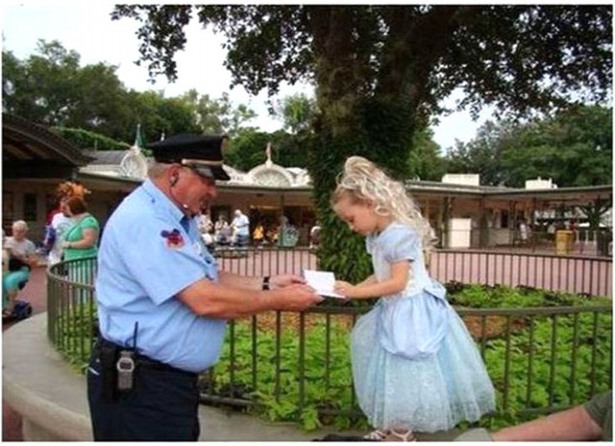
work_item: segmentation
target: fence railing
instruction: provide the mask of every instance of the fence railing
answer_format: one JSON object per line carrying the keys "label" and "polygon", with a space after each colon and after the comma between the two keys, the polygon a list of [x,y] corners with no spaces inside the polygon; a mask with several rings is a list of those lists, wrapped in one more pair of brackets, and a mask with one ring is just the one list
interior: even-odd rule
{"label": "fence railing", "polygon": [[[612,306],[607,306],[507,309],[458,309],[475,338],[498,392],[498,412],[528,413],[557,410],[583,400],[612,381]],[[292,380],[295,409],[300,410],[307,402],[313,385],[326,389],[338,385],[333,378],[339,371],[334,370],[336,365],[345,365],[341,356],[349,353],[334,343],[340,325],[345,327],[341,335],[347,339],[351,327],[366,308],[324,306],[299,313],[274,312],[228,323],[227,353],[217,367],[226,370],[222,387],[219,374],[209,370],[203,374],[202,402],[240,406],[255,404],[248,395],[265,389],[258,389],[260,373],[273,374],[274,386],[269,390],[274,401],[287,398],[283,393],[283,384]],[[595,263],[585,264],[591,259],[497,253],[440,251],[433,254],[430,261],[432,274],[441,281],[532,286],[557,291],[575,285],[585,284],[582,293],[611,296],[611,260],[595,258]],[[87,362],[95,336],[93,329],[96,321],[94,291],[96,259],[81,259],[51,266],[48,273],[48,338],[58,349],[69,354],[73,361],[82,364]],[[304,269],[317,269],[316,255],[307,249],[279,250],[223,250],[217,253],[220,269],[243,275],[298,274]],[[319,408],[322,413],[358,415],[351,382],[346,380],[343,389],[335,389],[344,406]],[[316,381],[306,359],[318,344],[321,366]],[[292,329],[293,354],[289,357],[287,329]],[[272,346],[264,347],[264,333],[273,340]],[[574,270],[581,275],[576,280],[565,277]],[[592,287],[592,280],[607,284],[600,287]],[[312,337],[320,329],[317,344]]]}
{"label": "fence railing", "polygon": [[76,361],[84,363],[88,360],[95,337],[94,329],[96,320],[94,283],[97,267],[97,258],[85,258],[62,262],[51,266],[47,273],[48,277],[47,294],[48,337],[58,350],[65,352]]}
{"label": "fence railing", "polygon": [[433,277],[444,283],[451,281],[492,285],[499,284],[513,287],[524,286],[559,292],[559,291],[596,296],[612,297],[612,259],[605,257],[562,256],[533,253],[472,250],[463,251],[437,250],[430,257],[430,271]]}

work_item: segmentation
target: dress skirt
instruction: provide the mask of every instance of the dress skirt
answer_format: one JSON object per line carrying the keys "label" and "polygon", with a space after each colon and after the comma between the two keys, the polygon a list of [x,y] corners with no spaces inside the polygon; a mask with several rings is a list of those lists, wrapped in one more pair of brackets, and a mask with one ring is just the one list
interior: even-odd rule
{"label": "dress skirt", "polygon": [[[399,299],[392,303],[382,298],[370,312],[359,319],[352,333],[351,351],[354,384],[359,404],[372,426],[381,429],[411,429],[417,432],[432,432],[451,429],[462,420],[476,421],[484,414],[495,410],[495,396],[494,389],[478,350],[462,320],[448,303],[425,291],[421,294]],[[422,319],[421,315],[429,318],[434,327],[421,327],[419,332],[414,331],[412,322]],[[391,340],[382,325],[393,324],[397,335],[398,340]],[[422,338],[421,343],[430,347],[423,349],[412,347],[412,339]],[[405,336],[399,336],[400,330],[405,332]]]}

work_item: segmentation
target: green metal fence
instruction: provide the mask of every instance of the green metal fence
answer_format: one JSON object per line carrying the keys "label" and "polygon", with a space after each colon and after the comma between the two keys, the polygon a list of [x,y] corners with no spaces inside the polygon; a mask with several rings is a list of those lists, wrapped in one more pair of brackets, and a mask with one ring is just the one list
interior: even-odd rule
{"label": "green metal fence", "polygon": [[48,278],[47,293],[48,337],[58,350],[65,353],[72,361],[84,364],[88,359],[96,334],[94,333],[97,322],[94,293],[94,283],[97,267],[97,259],[94,257],[62,262],[51,266],[47,272]]}
{"label": "green metal fence", "polygon": [[[350,373],[348,343],[350,330],[360,315],[370,309],[348,306],[318,306],[302,313],[273,312],[230,322],[222,359],[216,367],[203,373],[201,380],[201,401],[208,404],[222,404],[240,408],[251,406],[278,411],[283,404],[289,413],[304,413],[308,410],[316,410],[320,416],[346,415],[352,417],[361,416],[354,397]],[[587,306],[507,309],[458,309],[476,341],[497,391],[498,414],[529,415],[559,410],[584,401],[592,395],[612,386],[612,307],[608,305],[594,305],[589,298]],[[93,281],[96,271],[95,258],[53,265],[48,272],[48,336],[52,343],[78,364],[86,364],[94,340],[95,310]],[[252,253],[224,257],[221,261],[223,268],[242,273],[267,274],[271,269],[252,258],[250,267],[246,261]],[[311,259],[309,255],[280,250],[280,255],[294,260],[285,263],[279,259],[271,262],[277,274],[315,267],[311,263],[303,264],[301,259]],[[326,403],[317,399],[334,399]]]}

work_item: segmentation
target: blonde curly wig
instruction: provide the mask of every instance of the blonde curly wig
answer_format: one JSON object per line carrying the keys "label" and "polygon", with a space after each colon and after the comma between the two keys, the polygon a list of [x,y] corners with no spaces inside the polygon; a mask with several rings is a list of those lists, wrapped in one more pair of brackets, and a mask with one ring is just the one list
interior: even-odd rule
{"label": "blonde curly wig", "polygon": [[392,216],[395,221],[405,224],[415,229],[421,235],[423,250],[433,249],[436,240],[432,229],[427,219],[423,217],[417,204],[407,193],[403,184],[391,178],[373,163],[365,158],[358,156],[352,156],[347,159],[344,166],[344,171],[338,176],[336,188],[332,196],[332,204],[336,203],[343,197],[350,197],[354,202],[372,204],[376,213],[382,216]]}

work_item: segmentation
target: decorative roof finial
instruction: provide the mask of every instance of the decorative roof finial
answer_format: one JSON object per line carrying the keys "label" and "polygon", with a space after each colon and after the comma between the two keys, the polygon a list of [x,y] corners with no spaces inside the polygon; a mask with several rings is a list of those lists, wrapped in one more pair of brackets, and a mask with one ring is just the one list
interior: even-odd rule
{"label": "decorative roof finial", "polygon": [[133,143],[133,147],[142,148],[145,146],[142,133],[141,130],[141,126],[140,122],[137,126],[134,144]]}
{"label": "decorative roof finial", "polygon": [[271,155],[271,142],[268,142],[266,149],[266,158],[267,156],[266,164],[268,165],[272,164]]}

